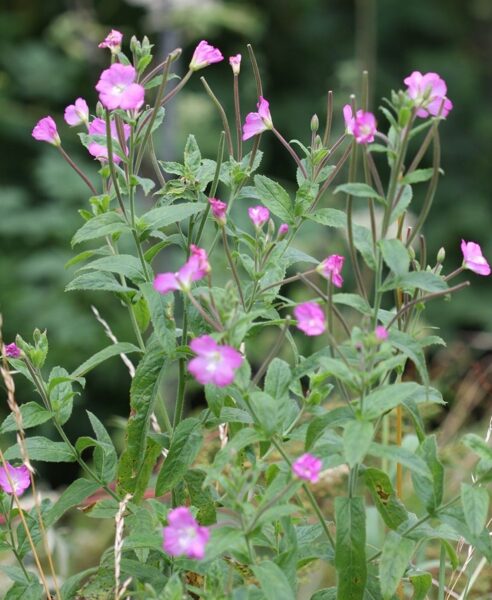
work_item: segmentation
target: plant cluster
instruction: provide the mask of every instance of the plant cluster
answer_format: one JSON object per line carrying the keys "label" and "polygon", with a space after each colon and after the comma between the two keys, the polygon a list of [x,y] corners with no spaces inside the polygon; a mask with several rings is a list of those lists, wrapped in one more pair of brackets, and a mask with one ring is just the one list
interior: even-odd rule
{"label": "plant cluster", "polygon": [[[164,121],[165,106],[197,71],[224,60],[221,51],[204,41],[197,45],[185,76],[171,87],[173,63],[181,56],[178,48],[154,68],[150,41],[131,39],[129,56],[122,52],[123,36],[114,29],[99,46],[110,51],[111,63],[95,85],[100,99],[93,115],[82,97],[65,109],[66,123],[86,129],[79,139],[100,166],[97,188],[65,151],[54,120],[47,115],[34,127],[33,138],[52,144],[89,187],[89,206],[79,211],[84,221],[71,243],[94,245],[69,261],[79,269],[66,290],[96,290],[116,295],[132,324],[135,340],[111,343],[70,373],[61,365],[48,369],[48,334],[36,329],[31,343],[19,337],[3,347],[3,373],[11,411],[0,431],[17,433],[17,443],[0,453],[1,510],[5,518],[0,545],[13,553],[19,565],[6,570],[14,582],[5,598],[117,598],[295,599],[300,581],[324,561],[336,570],[336,586],[313,591],[312,599],[358,600],[433,597],[433,575],[424,565],[437,546],[440,553],[436,597],[443,600],[449,571],[459,563],[453,546],[462,538],[483,557],[492,562],[492,545],[487,527],[489,497],[485,485],[492,477],[492,448],[478,436],[466,435],[463,442],[479,457],[472,476],[455,498],[445,494],[444,473],[435,436],[426,434],[420,406],[444,403],[439,391],[430,386],[424,349],[443,342],[423,319],[428,301],[447,298],[469,283],[450,284],[465,269],[486,277],[491,270],[477,243],[462,241],[463,264],[448,274],[444,271],[445,250],[429,261],[422,232],[441,175],[439,127],[452,110],[445,83],[438,74],[414,71],[380,108],[389,125],[383,134],[367,105],[367,73],[359,108],[354,95],[343,109],[344,133],[332,140],[333,96],[328,94],[326,123],[321,133],[318,116],[311,118],[309,144],[287,141],[276,128],[252,49],[248,49],[258,94],[257,110],[242,118],[239,85],[241,54],[230,58],[235,115],[231,121],[204,77],[201,81],[223,120],[216,159],[204,158],[193,135],[188,137],[182,162],[159,161],[152,140]],[[99,417],[86,413],[94,434],[71,441],[64,430],[78,392],[90,371],[116,355],[124,360],[132,377],[125,443],[120,453]],[[101,557],[99,567],[60,581],[45,533],[69,510],[83,503],[89,518],[115,520],[115,542]],[[55,502],[37,500],[33,462],[78,462],[82,473]],[[259,173],[261,136],[274,134],[296,169],[297,190],[293,199],[278,182]],[[300,229],[309,225],[326,239],[327,257],[312,257],[294,246]],[[378,510],[384,543],[374,548],[365,537],[368,506]],[[27,377],[40,399],[16,404],[12,374]],[[203,387],[206,406],[187,418],[184,405],[192,381]],[[251,365],[247,356],[262,335],[277,333],[260,365]],[[341,476],[329,507],[321,502],[315,489],[336,472]],[[415,186],[426,186],[424,202],[411,226],[407,218]],[[408,475],[419,502],[416,514],[406,507],[402,482]],[[56,441],[24,431],[51,420],[60,438]],[[342,231],[347,245],[347,258],[330,250],[332,228]],[[369,227],[354,223],[353,203],[366,203]],[[179,268],[157,273],[154,264],[181,254]],[[285,293],[296,280],[310,299],[297,303]],[[336,181],[332,194],[344,196],[346,211],[324,206]],[[414,426],[416,444],[402,444],[403,421]],[[31,486],[35,505],[27,511],[19,497]],[[170,378],[178,377],[176,401],[167,398]],[[346,291],[347,262],[352,268],[356,290]],[[139,210],[143,197],[155,199],[155,206],[146,212]],[[147,156],[155,177],[143,177],[141,167]],[[305,354],[306,336],[315,339],[317,349]],[[28,554],[35,560],[35,573],[24,566]],[[248,215],[248,228],[240,229],[238,215]],[[408,364],[413,362],[417,381],[411,379]],[[347,182],[337,182],[348,165]],[[431,167],[422,167],[430,151]],[[138,355],[136,368],[127,356]]]}

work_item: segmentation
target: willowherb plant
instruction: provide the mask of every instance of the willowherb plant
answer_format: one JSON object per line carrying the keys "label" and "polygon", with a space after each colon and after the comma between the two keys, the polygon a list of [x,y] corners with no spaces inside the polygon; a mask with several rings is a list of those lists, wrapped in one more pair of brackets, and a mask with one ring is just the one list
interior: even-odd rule
{"label": "willowherb plant", "polygon": [[[454,547],[461,538],[481,557],[492,562],[492,546],[487,525],[489,498],[485,485],[492,479],[492,447],[476,435],[465,436],[464,442],[480,459],[458,497],[446,495],[435,435],[426,435],[419,405],[444,403],[440,392],[430,386],[424,351],[430,345],[444,343],[422,318],[428,301],[447,297],[469,283],[449,284],[465,269],[487,276],[491,270],[477,243],[462,241],[463,265],[445,276],[443,249],[429,265],[422,228],[431,207],[440,174],[439,126],[452,109],[444,81],[436,73],[413,72],[380,110],[390,125],[384,134],[367,106],[367,77],[364,73],[361,108],[354,97],[343,109],[344,132],[332,142],[333,96],[328,94],[326,125],[320,134],[318,116],[311,120],[309,145],[288,142],[275,127],[252,50],[248,48],[257,88],[258,108],[243,119],[239,91],[241,54],[229,58],[233,79],[234,127],[205,79],[201,81],[223,120],[216,159],[203,158],[193,134],[188,137],[182,162],[159,162],[152,139],[163,123],[166,105],[197,71],[223,60],[221,52],[203,40],[197,47],[184,77],[169,89],[179,48],[153,69],[150,41],[131,39],[129,57],[122,52],[122,35],[114,29],[99,46],[110,50],[111,62],[96,85],[100,100],[93,115],[82,97],[65,109],[66,123],[85,129],[78,137],[100,166],[97,186],[67,155],[52,117],[41,118],[32,136],[55,146],[90,189],[89,207],[79,211],[85,222],[72,239],[73,246],[89,242],[93,247],[72,258],[70,265],[82,265],[67,290],[97,290],[116,295],[129,317],[136,340],[112,343],[70,373],[60,365],[47,370],[48,346],[46,332],[35,331],[32,344],[19,337],[3,349],[4,366],[29,379],[41,400],[25,402],[1,425],[1,433],[26,430],[51,420],[60,440],[24,435],[0,456],[1,507],[4,517],[2,547],[11,551],[19,565],[6,570],[14,582],[5,598],[116,598],[293,599],[297,597],[344,600],[445,598],[447,578],[459,562]],[[116,521],[116,540],[101,557],[99,567],[61,581],[54,564],[46,577],[38,560],[36,573],[26,568],[26,556],[68,510],[84,502],[89,517]],[[86,413],[94,434],[71,442],[63,429],[72,414],[76,386],[83,387],[86,374],[119,354],[131,368],[130,406],[124,446],[119,453],[97,415]],[[19,508],[18,497],[31,483],[25,453],[32,461],[79,462],[82,475],[54,503],[45,499],[30,510]],[[279,183],[259,173],[261,135],[273,134],[295,162],[297,189],[293,198]],[[321,236],[333,228],[341,230],[347,243],[347,257],[337,254],[336,238],[326,235],[327,257],[313,257],[294,247],[297,235],[306,223]],[[187,388],[193,380],[203,387],[207,407],[186,418]],[[411,227],[406,224],[414,186],[426,185],[424,201]],[[368,507],[378,510],[379,541],[366,538]],[[307,578],[321,568],[332,574],[333,587],[319,589],[322,576],[300,591]],[[353,202],[367,205],[369,228],[353,222]],[[306,299],[298,304],[285,295],[285,285],[297,280]],[[262,332],[277,332],[265,356],[260,358]],[[415,444],[402,444],[403,423],[415,431]],[[322,205],[334,196],[345,200],[346,211]],[[305,336],[317,337],[316,351],[304,356]],[[403,478],[412,501],[416,514],[405,506]],[[178,254],[178,269],[155,269],[153,264],[171,264]],[[155,178],[140,176],[144,157]],[[419,381],[408,378],[406,364],[412,361]],[[141,210],[143,197],[156,201],[150,211]],[[346,290],[349,270],[354,276],[356,291]],[[170,380],[178,378],[176,398],[170,396]],[[140,355],[135,372],[127,354]],[[432,167],[421,166],[430,149]],[[338,183],[347,162],[348,181]],[[245,154],[243,143],[252,138],[252,148]]]}

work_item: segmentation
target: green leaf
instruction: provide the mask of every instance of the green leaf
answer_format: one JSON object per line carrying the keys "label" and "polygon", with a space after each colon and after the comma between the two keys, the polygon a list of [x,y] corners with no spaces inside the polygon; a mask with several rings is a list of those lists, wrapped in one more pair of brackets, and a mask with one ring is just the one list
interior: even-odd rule
{"label": "green leaf", "polygon": [[432,293],[433,292],[439,292],[447,290],[448,286],[442,277],[431,272],[427,271],[412,271],[401,277],[391,277],[380,287],[380,291],[388,291],[393,289],[400,288],[413,291],[414,289],[418,289]]}
{"label": "green leaf", "polygon": [[404,506],[397,496],[389,478],[385,472],[375,468],[367,468],[363,475],[365,483],[372,497],[374,503],[386,526],[391,529],[396,529],[404,522],[408,520],[408,513]]}
{"label": "green leaf", "polygon": [[87,270],[91,270],[107,272],[118,274],[128,278],[132,281],[137,283],[145,280],[145,275],[144,275],[141,263],[137,258],[131,255],[125,255],[121,255],[111,256],[99,258],[80,268],[79,271]]}
{"label": "green leaf", "polygon": [[432,586],[432,574],[427,572],[413,572],[409,574],[409,578],[414,590],[414,595],[412,600],[426,600],[428,593]]}
{"label": "green leaf", "polygon": [[260,584],[260,586],[266,600],[295,600],[295,596],[286,576],[283,572],[274,562],[266,560],[257,565],[252,566],[253,571]]}
{"label": "green leaf", "polygon": [[383,547],[379,566],[380,582],[381,590],[384,600],[390,600],[397,589],[398,585],[408,566],[416,545],[415,541],[403,537],[394,531],[390,531],[386,537]]}
{"label": "green leaf", "polygon": [[65,600],[75,600],[80,597],[79,593],[82,582],[97,571],[97,567],[92,567],[65,579],[63,584],[60,589],[61,597]]}
{"label": "green leaf", "polygon": [[416,494],[421,500],[429,513],[433,515],[442,502],[444,485],[444,468],[438,458],[436,435],[430,435],[424,439],[417,451],[417,455],[423,459],[429,468],[429,475],[426,476],[412,471],[412,479]]}
{"label": "green leaf", "polygon": [[475,434],[470,433],[463,436],[462,441],[465,445],[478,455],[481,458],[488,461],[492,461],[492,448],[481,438]]}
{"label": "green leaf", "polygon": [[140,348],[130,343],[122,342],[118,342],[118,343],[110,345],[95,354],[74,370],[70,377],[77,378],[83,376],[100,364],[104,362],[108,359],[117,355],[138,352],[142,352]]}
{"label": "green leaf", "polygon": [[108,235],[119,234],[125,231],[130,231],[130,228],[121,215],[113,211],[96,216],[85,223],[75,234],[72,239],[72,247],[82,242],[108,236]]}
{"label": "green leaf", "polygon": [[478,536],[471,532],[466,522],[466,519],[461,506],[449,506],[448,508],[439,510],[439,517],[442,522],[452,527],[457,534],[462,537],[487,559],[488,563],[492,563],[492,541],[488,530],[484,528]]}
{"label": "green leaf", "polygon": [[66,488],[53,506],[49,510],[45,518],[45,525],[49,527],[53,526],[68,510],[79,504],[88,497],[94,493],[100,488],[100,484],[97,482],[87,480],[82,478],[74,481]]}
{"label": "green leaf", "polygon": [[306,435],[305,447],[306,451],[312,448],[316,441],[321,437],[325,430],[345,425],[349,421],[354,419],[353,411],[347,406],[342,406],[331,410],[325,414],[315,417],[309,424]]}
{"label": "green leaf", "polygon": [[344,455],[347,462],[351,468],[357,464],[362,462],[368,450],[372,440],[374,432],[374,428],[371,422],[357,420],[351,420],[345,427],[343,438],[344,448]]}
{"label": "green leaf", "polygon": [[265,392],[275,399],[279,399],[285,397],[288,393],[288,391],[292,377],[291,369],[286,362],[278,358],[274,358],[268,368],[265,379],[264,388]]}
{"label": "green leaf", "polygon": [[162,228],[169,225],[177,223],[184,219],[188,218],[203,211],[207,205],[202,202],[196,203],[185,203],[155,208],[149,211],[140,217],[140,219],[145,225],[145,231],[150,231]]}
{"label": "green leaf", "polygon": [[486,525],[489,506],[489,494],[486,488],[470,485],[471,484],[461,483],[461,500],[464,512],[466,522],[472,534],[478,536],[483,530]]}
{"label": "green leaf", "polygon": [[200,449],[203,442],[203,438],[200,421],[195,418],[188,418],[181,422],[177,427],[174,433],[167,458],[165,460],[158,477],[156,484],[156,495],[160,496],[172,489],[183,477],[195,459]]}
{"label": "green leaf", "polygon": [[121,293],[134,291],[133,288],[123,285],[116,280],[112,274],[103,272],[89,272],[75,278],[65,287],[65,291],[85,290],[86,291],[104,291],[117,292]]}
{"label": "green leaf", "polygon": [[410,451],[406,448],[392,445],[384,445],[373,442],[370,446],[368,453],[379,458],[384,458],[390,461],[397,462],[401,464],[412,471],[422,475],[431,479],[431,477],[428,466],[423,459]]}
{"label": "green leaf", "polygon": [[294,218],[292,203],[288,193],[276,182],[262,175],[256,175],[254,178],[255,187],[262,202],[272,213],[288,224],[293,224]]}
{"label": "green leaf", "polygon": [[[32,401],[23,404],[19,407],[21,412],[23,429],[28,429],[46,422],[51,418],[51,413],[36,402]],[[0,434],[15,431],[18,429],[14,414],[10,413],[3,421],[0,427]]]}
{"label": "green leaf", "polygon": [[347,219],[346,214],[342,211],[337,209],[329,208],[321,208],[312,213],[304,215],[307,219],[326,226],[338,228],[342,228],[346,227],[347,223]]}
{"label": "green leaf", "polygon": [[204,525],[210,525],[216,523],[216,513],[215,504],[210,489],[204,485],[206,477],[206,473],[199,469],[190,469],[184,474],[184,479],[190,498],[192,505],[198,508],[197,520]]}
{"label": "green leaf", "polygon": [[[31,461],[50,462],[74,462],[76,458],[68,446],[63,442],[55,442],[45,437],[39,436],[33,436],[25,440],[26,449]],[[23,458],[17,443],[4,452],[6,460],[18,459]]]}
{"label": "green leaf", "polygon": [[408,271],[410,264],[410,257],[406,247],[399,239],[390,239],[392,240],[383,239],[379,243],[384,261],[393,273],[398,276],[404,276]]}
{"label": "green leaf", "polygon": [[137,367],[130,391],[130,405],[131,411],[126,430],[126,446],[120,458],[118,470],[118,488],[121,492],[128,493],[134,492],[138,476],[144,460],[147,436],[151,414],[154,410],[155,401],[159,390],[159,382],[166,365],[166,354],[155,335],[149,341],[146,353]]}
{"label": "green leaf", "polygon": [[364,183],[349,183],[338,186],[334,191],[334,194],[343,193],[356,197],[368,198],[372,198],[377,200],[380,202],[385,203],[385,199],[381,196],[370,186]]}
{"label": "green leaf", "polygon": [[187,139],[184,151],[184,162],[185,166],[189,171],[195,175],[198,171],[200,167],[201,161],[201,153],[194,135],[190,134]]}
{"label": "green leaf", "polygon": [[64,368],[56,366],[51,370],[49,377],[48,384],[50,403],[54,414],[61,425],[65,424],[71,416],[73,407],[73,398],[76,392],[73,392],[71,379],[69,374]]}
{"label": "green leaf", "polygon": [[427,386],[429,383],[429,378],[426,363],[425,355],[420,342],[406,332],[403,332],[393,328],[390,332],[389,339],[392,345],[413,362],[418,371],[423,383]]}
{"label": "green leaf", "polygon": [[383,414],[410,399],[417,403],[429,402],[436,403],[442,403],[442,396],[437,390],[420,385],[414,382],[404,382],[404,383],[384,385],[367,395],[364,401],[364,417],[369,420],[377,418]]}
{"label": "green leaf", "polygon": [[111,483],[114,479],[116,474],[117,458],[117,454],[111,438],[100,420],[90,411],[86,411],[97,439],[98,444],[95,447],[93,458],[96,471],[98,475],[104,483]]}
{"label": "green leaf", "polygon": [[336,304],[341,304],[350,307],[364,315],[368,316],[372,316],[372,309],[368,302],[358,295],[350,293],[338,293],[333,295],[333,302]]}
{"label": "green leaf", "polygon": [[145,283],[140,285],[140,289],[147,302],[154,331],[162,347],[170,357],[174,355],[176,343],[175,324],[173,313],[174,301],[173,294],[162,295],[155,290],[152,283]]}
{"label": "green leaf", "polygon": [[157,460],[161,453],[163,446],[159,443],[149,436],[147,439],[147,444],[141,467],[136,481],[134,494],[133,497],[133,502],[136,504],[140,504],[145,494]]}
{"label": "green leaf", "polygon": [[364,502],[363,498],[359,497],[346,498],[338,496],[335,500],[336,534],[335,566],[337,573],[337,600],[363,600],[367,576],[367,566],[365,550],[366,538],[366,520]]}
{"label": "green leaf", "polygon": [[390,224],[396,221],[405,211],[410,204],[413,196],[413,191],[411,185],[404,185],[402,193],[399,192],[399,199],[397,204],[391,213]]}
{"label": "green leaf", "polygon": [[312,596],[311,595],[311,600],[336,600],[337,596],[337,590],[334,586],[330,588],[326,588],[318,591]]}
{"label": "green leaf", "polygon": [[432,178],[434,172],[434,168],[428,168],[424,169],[418,169],[408,174],[403,177],[400,183],[403,184],[411,184],[423,182],[427,181]]}
{"label": "green leaf", "polygon": [[354,224],[353,227],[353,237],[355,246],[362,256],[370,269],[375,270],[376,268],[376,262],[374,254],[373,244],[371,231],[366,227]]}
{"label": "green leaf", "polygon": [[3,600],[43,600],[46,596],[43,586],[38,581],[27,583],[22,583],[16,582],[6,593]]}
{"label": "green leaf", "polygon": [[282,398],[276,399],[264,392],[259,391],[251,393],[250,400],[255,416],[258,421],[258,424],[267,435],[271,435],[276,432],[281,421],[281,404]]}

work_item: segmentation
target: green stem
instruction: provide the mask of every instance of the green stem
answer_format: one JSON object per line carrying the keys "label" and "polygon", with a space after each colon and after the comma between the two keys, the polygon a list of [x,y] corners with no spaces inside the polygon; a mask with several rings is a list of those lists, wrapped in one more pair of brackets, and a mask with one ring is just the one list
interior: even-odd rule
{"label": "green stem", "polygon": [[439,581],[438,600],[445,600],[445,587],[446,565],[446,550],[444,544],[441,544],[440,552],[439,573]]}
{"label": "green stem", "polygon": [[89,188],[93,195],[96,196],[97,192],[91,181],[89,179],[76,164],[62,147],[61,145],[57,146],[57,147],[62,156],[70,166],[81,178],[86,184]]}
{"label": "green stem", "polygon": [[231,157],[234,154],[233,149],[232,138],[230,128],[227,117],[225,111],[220,102],[211,89],[204,77],[201,77],[200,80],[205,88],[207,93],[215,105],[220,115],[226,136],[229,154]]}
{"label": "green stem", "polygon": [[326,118],[326,122],[325,129],[323,137],[323,145],[325,148],[328,144],[331,131],[333,112],[333,92],[329,89],[327,96]]}
{"label": "green stem", "polygon": [[308,178],[307,173],[299,157],[292,147],[287,141],[280,133],[275,127],[272,127],[272,131],[289,153],[296,163],[298,167],[306,180]]}
{"label": "green stem", "polygon": [[[176,405],[173,420],[173,429],[175,430],[177,426],[181,421],[183,416],[186,385],[186,358],[180,358],[178,368],[179,376]],[[186,302],[184,299],[182,334],[181,345],[186,346],[188,342],[188,319]]]}
{"label": "green stem", "polygon": [[233,276],[239,295],[242,307],[246,312],[246,307],[243,293],[238,273],[232,257],[230,251],[227,239],[227,237],[224,224],[219,226],[222,232],[222,237],[225,251],[227,259],[229,263]]}
{"label": "green stem", "polygon": [[113,140],[111,131],[110,114],[107,110],[105,114],[106,128],[106,141],[108,153],[108,162],[111,178],[115,192],[120,208],[125,219],[128,223],[128,219],[118,183],[116,171],[113,158]]}
{"label": "green stem", "polygon": [[241,163],[242,157],[242,133],[241,112],[240,108],[239,81],[239,76],[236,74],[234,74],[234,82],[233,86],[234,102],[235,115],[237,144],[237,161]]}

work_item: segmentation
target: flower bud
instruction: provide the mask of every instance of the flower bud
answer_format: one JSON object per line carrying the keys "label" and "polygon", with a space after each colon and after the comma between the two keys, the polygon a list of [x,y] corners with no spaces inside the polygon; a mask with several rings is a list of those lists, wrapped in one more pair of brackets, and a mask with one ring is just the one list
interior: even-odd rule
{"label": "flower bud", "polygon": [[288,224],[284,223],[282,223],[279,228],[278,231],[278,239],[279,241],[285,238],[289,231],[289,227]]}
{"label": "flower bud", "polygon": [[311,119],[310,128],[311,126],[311,131],[315,133],[318,130],[319,126],[319,119],[317,115],[315,114],[314,114]]}
{"label": "flower bud", "polygon": [[437,263],[441,264],[442,263],[444,262],[446,254],[444,247],[441,247],[438,252],[437,257]]}

